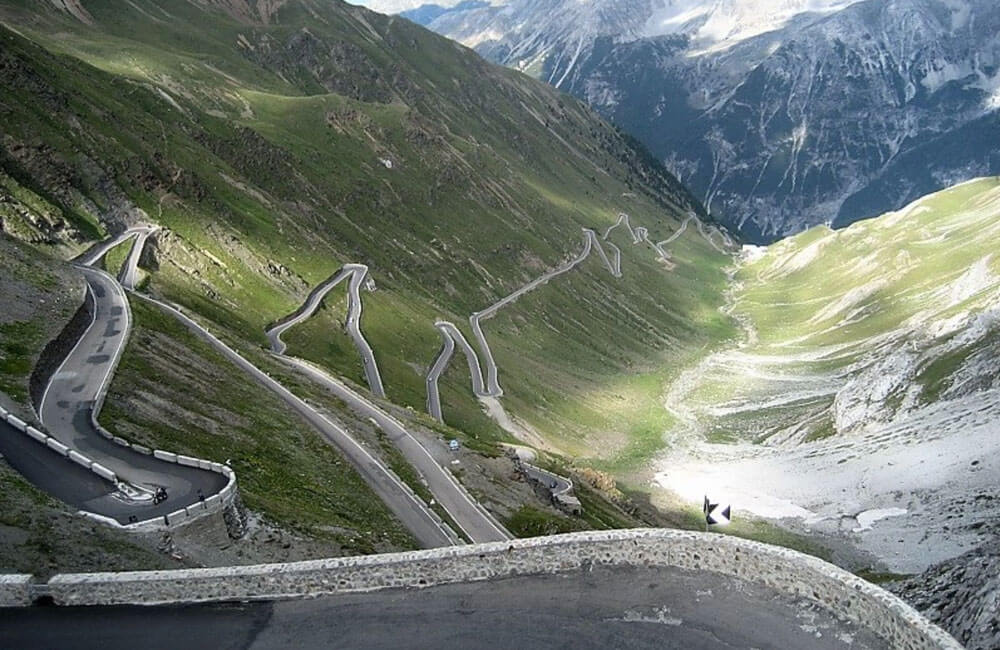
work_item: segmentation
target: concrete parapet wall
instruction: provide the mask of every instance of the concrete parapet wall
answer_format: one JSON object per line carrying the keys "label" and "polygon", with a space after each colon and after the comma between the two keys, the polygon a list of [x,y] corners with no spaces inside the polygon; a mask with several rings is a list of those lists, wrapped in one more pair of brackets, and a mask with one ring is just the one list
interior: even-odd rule
{"label": "concrete parapet wall", "polygon": [[152,604],[286,598],[407,587],[422,587],[516,576],[585,570],[592,566],[674,567],[720,573],[768,586],[780,592],[810,600],[882,637],[891,647],[906,650],[946,648],[956,650],[962,648],[950,635],[933,625],[898,598],[876,586],[819,559],[790,550],[722,535],[655,529],[600,531],[403,553],[241,567],[141,572],[56,575],[46,587],[58,605]]}
{"label": "concrete parapet wall", "polygon": [[10,574],[6,575],[0,575],[0,607],[21,606],[32,604],[32,576],[24,574]]}

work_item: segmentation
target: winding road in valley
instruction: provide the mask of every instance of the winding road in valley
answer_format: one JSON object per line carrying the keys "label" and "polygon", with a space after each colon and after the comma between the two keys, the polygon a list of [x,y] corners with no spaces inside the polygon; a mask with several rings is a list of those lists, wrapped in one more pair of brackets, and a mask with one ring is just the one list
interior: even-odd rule
{"label": "winding road in valley", "polygon": [[[111,441],[97,430],[96,416],[131,329],[131,316],[124,286],[105,272],[91,267],[111,250],[133,238],[132,248],[119,275],[126,286],[135,287],[137,275],[136,267],[147,238],[157,230],[152,227],[136,227],[98,245],[80,258],[79,264],[88,284],[87,300],[93,303],[93,320],[51,379],[39,404],[40,421],[52,437],[109,468],[123,481],[116,492],[110,484],[104,495],[96,482],[72,469],[42,470],[66,462],[31,440],[38,450],[23,445],[13,450],[20,465],[42,483],[48,480],[50,492],[81,508],[126,524],[134,517],[143,520],[173,512],[220,491],[227,481],[222,475],[182,465],[164,462]],[[371,455],[343,429],[303,401],[174,306],[135,292],[131,296],[150,302],[173,316],[266,388],[273,391],[342,452],[372,488],[424,547],[449,546],[461,540],[381,462]],[[168,490],[168,500],[154,506],[150,495],[160,486]],[[357,273],[355,288],[364,277]],[[46,453],[52,458],[39,458]]]}
{"label": "winding road in valley", "polygon": [[145,246],[147,239],[159,229],[157,228],[149,227],[134,229],[136,239],[122,268],[117,279],[126,290],[133,291],[136,289],[136,282],[138,275],[138,264]]}
{"label": "winding road in valley", "polygon": [[269,330],[267,334],[272,350],[277,354],[284,354],[287,348],[281,337],[283,332],[313,315],[326,295],[346,278],[350,278],[348,289],[349,306],[345,327],[352,339],[362,359],[367,382],[373,395],[379,398],[385,398],[384,388],[373,350],[359,329],[363,306],[360,296],[360,290],[363,284],[368,290],[374,290],[374,282],[371,278],[367,266],[360,264],[346,264],[332,277],[315,288],[309,295],[301,307]]}
{"label": "winding road in valley", "polygon": [[[157,229],[139,226],[101,244],[82,258],[92,297],[97,299],[96,320],[58,372],[42,401],[42,421],[60,441],[93,455],[134,485],[152,488],[166,487],[171,498],[158,508],[171,511],[199,500],[199,492],[207,496],[221,489],[220,475],[157,461],[109,441],[92,428],[88,409],[105,389],[128,335],[130,316],[124,287],[134,289],[137,279],[137,265],[147,239]],[[367,483],[424,548],[448,546],[462,541],[383,463],[357,442],[347,431],[309,405],[173,305],[133,292],[133,296],[148,302],[169,313],[260,384],[278,396],[341,452]],[[311,315],[329,290],[348,277],[351,300],[347,326],[362,353],[373,389],[382,387],[371,349],[360,333],[361,301],[358,293],[367,276],[367,266],[349,265],[314,292],[298,312],[268,334],[273,346],[285,349],[280,337],[281,332]],[[112,249],[133,237],[135,241],[120,274],[121,284],[102,271],[90,268]],[[499,526],[488,535],[484,522],[482,529],[470,523],[468,533],[477,542],[508,538]],[[475,512],[478,505],[462,491],[468,511]],[[83,374],[86,369],[88,390],[81,390],[78,385]]]}
{"label": "winding road in valley", "polygon": [[[481,311],[472,314],[469,319],[470,326],[482,355],[482,366],[478,354],[458,328],[451,322],[439,321],[435,324],[442,336],[443,346],[426,377],[428,412],[437,419],[443,421],[438,384],[440,376],[447,368],[456,348],[459,347],[467,359],[470,371],[473,391],[477,397],[501,397],[503,392],[498,380],[498,368],[480,322],[495,315],[499,310],[552,279],[572,270],[585,261],[595,249],[610,273],[616,277],[620,277],[620,251],[617,257],[618,263],[613,263],[604,250],[595,232],[590,229],[583,229],[585,245],[578,256],[563,265],[539,277]],[[482,368],[485,364],[485,374]]]}
{"label": "winding road in valley", "polygon": [[149,297],[135,294],[141,298],[165,310],[254,379],[257,383],[273,392],[314,427],[325,439],[336,447],[355,468],[376,494],[413,534],[424,548],[449,546],[460,542],[457,538],[407,486],[383,463],[370,453],[341,427],[297,396],[176,307]]}
{"label": "winding road in valley", "polygon": [[[95,419],[129,335],[131,316],[126,291],[165,310],[291,407],[342,452],[381,499],[426,548],[461,543],[457,536],[385,465],[342,428],[309,405],[173,305],[136,293],[138,263],[148,239],[159,227],[136,226],[94,247],[76,261],[87,282],[87,299],[92,307],[92,321],[48,382],[38,407],[39,419],[51,437],[112,470],[120,482],[102,494],[95,481],[78,477],[79,493],[72,497],[73,471],[48,473],[50,486],[79,507],[122,523],[153,518],[193,504],[225,487],[226,478],[220,474],[160,460],[113,441],[101,433]],[[423,478],[434,497],[471,542],[507,540],[511,535],[490,515],[400,422],[377,405],[314,365],[287,355],[282,333],[313,315],[327,294],[346,279],[349,305],[345,328],[359,351],[372,395],[381,399],[385,393],[375,356],[359,327],[362,311],[361,288],[375,289],[366,265],[348,264],[311,292],[302,306],[266,333],[276,356],[346,402],[351,409],[376,423]],[[442,419],[438,382],[458,347],[467,359],[474,393],[483,399],[502,396],[497,367],[481,323],[530,291],[573,269],[595,252],[613,277],[621,277],[621,251],[607,239],[619,225],[628,230],[635,245],[645,240],[668,262],[665,246],[679,238],[692,220],[698,221],[699,232],[718,249],[700,220],[691,214],[671,238],[654,244],[645,228],[633,228],[625,214],[600,237],[591,229],[583,229],[583,250],[574,258],[468,318],[477,346],[473,346],[452,322],[436,322],[444,343],[427,376],[428,410],[435,418]],[[34,449],[19,442],[10,444],[11,459],[20,458],[22,465],[44,482],[45,448]],[[117,279],[94,267],[109,251],[135,239]],[[162,486],[170,498],[153,506],[151,494]]]}
{"label": "winding road in valley", "polygon": [[267,332],[274,355],[325,388],[347,404],[353,411],[375,422],[421,476],[437,502],[444,508],[455,523],[469,539],[475,543],[510,539],[511,535],[467,492],[448,470],[440,465],[428,451],[404,425],[373,402],[354,391],[317,366],[298,358],[285,355],[286,347],[280,336],[284,331],[312,315],[325,295],[349,274],[352,278],[351,289],[348,293],[348,327],[356,331],[355,342],[364,341],[364,347],[358,346],[363,358],[372,359],[365,367],[377,368],[371,350],[360,331],[361,297],[358,289],[368,270],[364,265],[350,264],[312,291],[300,309]]}
{"label": "winding road in valley", "polygon": [[[152,456],[139,453],[101,435],[96,426],[96,417],[129,334],[131,319],[127,298],[121,285],[107,273],[91,267],[113,248],[131,238],[136,238],[126,268],[136,263],[142,246],[153,229],[144,227],[129,230],[83,256],[79,267],[87,282],[87,300],[92,309],[92,320],[73,348],[51,377],[38,406],[39,419],[49,435],[70,448],[105,466],[117,475],[120,483],[117,491],[108,484],[111,496],[74,505],[125,524],[131,516],[144,521],[199,502],[202,496],[207,497],[220,491],[228,481],[221,474],[158,460]],[[153,505],[151,493],[160,487],[166,488],[169,496],[165,502]],[[127,268],[122,272],[128,277],[135,278],[135,268]],[[93,484],[83,485],[85,493],[93,492]]]}
{"label": "winding road in valley", "polygon": [[[645,241],[656,251],[662,261],[670,263],[669,253],[663,248],[681,237],[691,221],[697,222],[700,234],[719,252],[726,252],[712,240],[703,223],[696,215],[690,213],[675,233],[666,240],[656,243],[649,238],[648,228],[640,227],[632,228],[628,214],[620,213],[616,223],[608,227],[601,238],[592,230],[584,227],[584,245],[577,257],[530,282],[483,310],[472,314],[469,319],[470,327],[479,349],[481,357],[454,323],[442,320],[434,324],[442,336],[442,347],[426,376],[427,410],[433,417],[444,422],[440,399],[439,378],[446,371],[457,347],[466,357],[469,368],[473,393],[480,398],[499,398],[504,394],[498,380],[498,368],[480,322],[493,316],[501,309],[549,281],[574,269],[596,251],[611,275],[616,278],[622,277],[621,264],[621,250],[607,239],[617,227],[624,227],[629,233],[635,245]],[[612,256],[608,256],[605,246],[612,250]],[[728,241],[728,237],[722,232],[722,237]]]}

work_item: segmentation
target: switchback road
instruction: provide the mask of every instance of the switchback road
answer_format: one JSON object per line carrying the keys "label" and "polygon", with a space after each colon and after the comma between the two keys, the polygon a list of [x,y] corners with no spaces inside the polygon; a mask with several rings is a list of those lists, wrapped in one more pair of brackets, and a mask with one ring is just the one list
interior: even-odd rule
{"label": "switchback road", "polygon": [[414,535],[423,547],[428,548],[452,545],[458,541],[431,512],[428,507],[379,460],[370,453],[342,428],[307,403],[174,306],[145,296],[140,297],[166,311],[249,375],[259,384],[273,392],[314,427],[322,436],[340,450],[384,503]]}
{"label": "switchback road", "polygon": [[349,306],[345,326],[361,356],[368,385],[374,396],[381,398],[385,398],[385,391],[372,348],[359,329],[363,306],[360,296],[360,287],[367,282],[368,286],[373,288],[374,284],[369,275],[367,266],[359,264],[347,264],[337,273],[311,292],[302,306],[291,315],[283,319],[268,331],[267,335],[273,351],[278,354],[284,354],[287,347],[281,338],[283,332],[313,315],[327,294],[346,278],[350,278],[348,289]]}
{"label": "switchback road", "polygon": [[[447,368],[456,348],[460,349],[467,358],[473,392],[479,398],[497,398],[504,394],[498,380],[498,369],[481,323],[496,314],[499,310],[552,279],[575,268],[595,251],[613,277],[622,278],[621,263],[621,250],[608,239],[612,231],[621,226],[629,232],[633,245],[645,241],[657,252],[660,260],[670,263],[670,257],[665,247],[683,235],[691,221],[697,222],[699,232],[708,243],[720,252],[727,252],[714,242],[701,220],[691,212],[675,233],[667,239],[658,243],[651,240],[647,229],[643,227],[632,228],[628,214],[620,213],[617,222],[606,229],[601,239],[592,229],[584,228],[584,247],[577,257],[530,282],[483,310],[472,314],[468,320],[483,360],[454,323],[439,321],[435,324],[441,335],[443,344],[425,379],[427,394],[427,410],[436,419],[443,421],[438,384],[440,377]],[[725,232],[715,229],[723,239],[725,244],[731,246],[732,242]],[[606,251],[605,246],[613,252],[610,258]]]}
{"label": "switchback road", "polygon": [[[80,266],[88,285],[87,299],[92,309],[92,321],[50,379],[38,406],[39,419],[49,435],[114,472],[121,481],[137,489],[129,499],[121,492],[116,499],[93,501],[91,511],[127,524],[131,516],[141,521],[160,516],[199,502],[204,497],[217,493],[226,485],[227,479],[222,474],[162,461],[118,444],[101,435],[95,425],[96,413],[126,343],[131,325],[131,317],[125,291],[108,273],[86,266]],[[125,232],[84,257],[84,264],[94,264],[112,247],[132,237],[137,237],[134,247],[140,247],[153,229],[143,228]],[[123,271],[124,275],[135,278],[135,270],[129,267],[137,262],[140,254],[133,250]],[[159,487],[167,489],[168,499],[155,506],[149,497]]]}
{"label": "switchback road", "polygon": [[[143,508],[141,518],[172,511],[215,493],[225,485],[225,478],[217,474],[159,461],[116,444],[97,433],[90,415],[95,403],[99,404],[125,343],[131,323],[126,295],[121,285],[104,272],[84,266],[83,270],[89,285],[88,299],[94,301],[94,320],[53,377],[44,395],[39,409],[43,423],[54,437],[106,465],[131,484],[149,489],[166,487],[171,498],[151,510]],[[370,486],[424,547],[447,546],[460,541],[401,481],[339,426],[307,404],[177,308],[147,296],[133,293],[134,297],[145,300],[168,312],[266,388],[274,392],[344,454]],[[134,287],[137,275],[136,267],[146,240],[156,229],[151,226],[130,230],[96,247],[80,259],[86,265],[93,265],[115,246],[133,237],[135,241],[120,274],[124,284]],[[368,269],[359,265],[351,265],[313,296],[306,308],[314,311],[324,293],[346,277],[352,277],[349,292],[355,299]],[[349,315],[348,324],[356,329],[361,315],[359,307]],[[106,509],[98,513],[124,520]],[[280,343],[280,328],[271,340]]]}
{"label": "switchback road", "polygon": [[[313,290],[300,308],[267,332],[273,353],[345,402],[353,411],[374,421],[422,477],[433,496],[467,537],[475,543],[510,539],[510,535],[486,510],[471,497],[446,468],[442,467],[415,437],[403,425],[373,402],[352,390],[320,368],[303,360],[285,355],[286,346],[281,338],[282,333],[314,314],[324,296],[346,277],[351,277],[348,293],[348,329],[357,333],[355,342],[364,341],[364,345],[358,347],[363,359],[367,359],[366,368],[376,368],[374,376],[378,376],[373,353],[360,332],[361,299],[359,288],[368,272],[367,266],[348,263],[336,274]],[[377,386],[382,387],[380,377]]]}

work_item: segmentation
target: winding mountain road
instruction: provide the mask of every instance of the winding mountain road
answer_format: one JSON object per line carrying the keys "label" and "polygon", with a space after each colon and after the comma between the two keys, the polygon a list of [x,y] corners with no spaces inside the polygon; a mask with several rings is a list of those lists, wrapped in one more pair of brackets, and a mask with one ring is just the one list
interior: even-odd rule
{"label": "winding mountain road", "polygon": [[[126,341],[132,323],[124,286],[135,288],[138,261],[148,237],[156,231],[156,227],[137,227],[101,244],[80,258],[81,268],[88,282],[88,300],[94,300],[94,320],[47,386],[39,408],[42,421],[53,437],[102,463],[132,485],[149,491],[165,486],[170,497],[162,505],[141,508],[142,518],[167,513],[195,502],[218,491],[226,484],[224,476],[180,465],[166,463],[114,443],[98,433],[91,414],[99,405]],[[360,445],[349,434],[172,305],[135,292],[132,296],[147,301],[173,316],[262,385],[272,391],[339,449],[378,495],[424,547],[448,546],[461,541],[393,473]],[[324,294],[346,277],[352,277],[349,291],[353,299],[347,326],[355,331],[360,320],[359,289],[368,271],[364,266],[350,265],[318,292],[302,311],[313,312]],[[133,237],[135,241],[120,274],[122,285],[104,272],[90,267],[113,248]],[[114,499],[98,499],[96,513],[125,522],[135,510],[124,507],[124,495]],[[273,333],[272,342],[280,343],[280,331],[308,316],[300,314]]]}
{"label": "winding mountain road", "polygon": [[145,230],[150,227],[142,226],[141,227],[129,228],[118,235],[97,244],[77,258],[74,262],[82,266],[93,266],[112,249],[132,238],[138,236],[139,232]]}
{"label": "winding mountain road", "polygon": [[[447,469],[442,467],[419,441],[398,421],[375,404],[313,364],[285,354],[287,348],[281,338],[281,334],[312,315],[325,295],[349,274],[352,278],[352,290],[348,291],[349,313],[357,316],[352,325],[360,332],[361,297],[358,288],[369,269],[363,265],[347,264],[338,273],[312,291],[299,309],[267,332],[273,353],[284,362],[306,375],[342,400],[355,412],[374,421],[422,477],[433,495],[469,539],[475,543],[510,539],[510,535],[458,482]],[[372,350],[364,342],[369,354]],[[371,368],[375,365],[372,357]]]}
{"label": "winding mountain road", "polygon": [[[607,239],[617,227],[625,227],[632,239],[632,243],[637,244],[645,241],[656,251],[663,262],[670,262],[670,256],[664,247],[672,243],[682,236],[691,221],[697,221],[699,232],[717,251],[726,252],[714,242],[706,231],[703,222],[691,212],[669,239],[654,243],[649,237],[648,228],[631,226],[629,215],[621,212],[615,224],[608,227],[600,239],[593,230],[584,228],[584,246],[579,255],[565,264],[537,278],[483,310],[472,314],[468,320],[483,360],[457,327],[449,321],[438,321],[435,325],[442,336],[442,348],[432,364],[425,379],[427,394],[427,411],[436,419],[444,421],[440,402],[439,379],[447,368],[457,347],[466,356],[470,372],[473,393],[480,398],[498,398],[504,394],[498,380],[498,369],[481,323],[522,296],[553,279],[574,269],[596,251],[612,276],[616,278],[622,277],[621,264],[621,250]],[[612,258],[605,251],[605,245],[613,252]],[[726,243],[732,244],[727,235],[722,233]]]}
{"label": "winding mountain road", "polygon": [[[471,329],[482,356],[482,364],[476,351],[457,327],[449,321],[439,321],[435,324],[442,336],[443,346],[431,367],[426,378],[428,412],[439,421],[443,419],[441,410],[438,384],[440,376],[447,368],[456,348],[460,348],[467,359],[470,371],[473,391],[477,397],[500,397],[504,393],[498,381],[498,369],[487,339],[482,329],[481,321],[494,316],[499,310],[554,278],[571,271],[584,261],[596,250],[610,273],[616,277],[620,277],[620,250],[617,259],[617,264],[613,263],[604,250],[595,232],[590,229],[583,229],[584,246],[576,258],[528,283],[517,290],[481,311],[472,314],[469,319]],[[481,370],[485,364],[485,373]]]}
{"label": "winding mountain road", "polygon": [[126,290],[133,291],[136,287],[136,280],[138,276],[138,263],[148,238],[158,230],[158,227],[140,227],[134,229],[136,240],[133,244],[125,263],[120,271],[118,278],[119,282]]}
{"label": "winding mountain road", "polygon": [[573,489],[573,484],[570,480],[528,463],[523,463],[523,467],[526,474],[543,484],[551,493],[553,497],[560,496],[569,492]]}
{"label": "winding mountain road", "polygon": [[[165,462],[115,443],[98,432],[96,417],[130,331],[131,317],[125,291],[135,291],[138,263],[147,239],[159,228],[140,225],[94,247],[77,260],[88,284],[87,300],[93,303],[93,320],[51,378],[38,407],[40,421],[52,437],[109,468],[122,481],[117,492],[99,495],[92,484],[80,492],[95,513],[123,522],[147,519],[193,504],[225,487],[226,479],[221,474]],[[301,360],[286,356],[281,333],[313,315],[326,294],[347,278],[349,305],[345,326],[363,360],[367,382],[374,396],[385,397],[384,388],[372,348],[359,330],[362,311],[360,288],[373,285],[365,265],[349,264],[311,293],[301,308],[266,333],[276,354],[342,399],[355,411],[374,420],[422,475],[433,495],[473,542],[509,539],[509,534],[494,520],[397,420],[320,369]],[[442,419],[438,382],[458,347],[467,358],[474,393],[480,397],[500,397],[503,393],[498,380],[498,370],[481,323],[533,289],[577,267],[595,250],[612,276],[621,277],[621,250],[606,239],[615,228],[625,226],[635,243],[646,241],[665,259],[670,259],[663,247],[679,238],[692,220],[697,221],[700,234],[721,252],[696,215],[690,215],[671,238],[655,244],[645,228],[632,228],[627,214],[620,214],[618,222],[606,230],[602,239],[613,254],[609,256],[594,230],[584,229],[584,247],[577,257],[534,280],[469,318],[479,354],[455,325],[444,320],[436,323],[444,343],[427,376],[428,410],[436,419]],[[348,458],[375,491],[425,547],[455,544],[459,540],[394,474],[346,432],[175,307],[147,296],[132,294],[167,311],[297,411]],[[136,239],[117,280],[93,266],[110,250],[132,238]],[[169,500],[155,506],[147,496],[160,486],[168,490]],[[18,452],[27,466],[39,467],[38,456],[22,449]]]}
{"label": "winding mountain road", "polygon": [[144,295],[134,294],[166,311],[249,375],[259,384],[273,392],[314,427],[322,436],[340,450],[378,496],[417,539],[423,547],[429,548],[453,545],[460,542],[415,494],[379,460],[370,453],[342,428],[296,395],[184,313],[177,307]]}
{"label": "winding mountain road", "polygon": [[[90,267],[112,248],[131,238],[136,238],[126,267],[138,262],[141,247],[153,229],[143,227],[129,230],[85,255],[78,266],[88,284],[87,299],[92,304],[93,312],[91,323],[49,380],[38,406],[39,419],[49,435],[72,449],[107,467],[123,482],[114,498],[88,501],[88,511],[126,523],[133,517],[140,520],[153,518],[199,502],[224,488],[228,479],[217,473],[162,461],[118,444],[102,435],[96,427],[96,417],[129,334],[131,319],[127,298],[121,285],[107,273]],[[159,487],[165,488],[169,495],[167,500],[154,505],[148,496]],[[126,269],[123,273],[134,278],[135,269]]]}
{"label": "winding mountain road", "polygon": [[0,418],[0,453],[9,465],[31,483],[53,497],[80,511],[97,514],[125,523],[130,515],[140,512],[113,484],[82,466],[36,441]]}
{"label": "winding mountain road", "polygon": [[311,292],[302,306],[291,315],[281,321],[266,333],[272,348],[276,354],[284,354],[287,347],[280,337],[283,332],[313,315],[326,295],[346,278],[350,278],[348,289],[349,307],[345,326],[361,356],[368,385],[373,395],[379,398],[385,398],[384,388],[373,350],[359,329],[363,305],[360,296],[360,289],[363,283],[372,291],[375,286],[369,275],[368,266],[360,264],[346,264],[333,276]]}

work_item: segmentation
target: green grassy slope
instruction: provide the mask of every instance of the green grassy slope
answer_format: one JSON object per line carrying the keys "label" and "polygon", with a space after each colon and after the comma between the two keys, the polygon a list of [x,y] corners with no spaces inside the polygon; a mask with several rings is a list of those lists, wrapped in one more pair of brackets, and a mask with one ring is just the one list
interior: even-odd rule
{"label": "green grassy slope", "polygon": [[[578,253],[581,227],[604,228],[625,210],[658,241],[675,232],[685,211],[699,209],[673,178],[582,104],[518,73],[487,64],[472,53],[409,23],[331,1],[293,0],[264,15],[249,4],[138,0],[126,4],[94,0],[79,19],[44,3],[8,2],[0,10],[0,17],[13,31],[0,32],[3,85],[0,162],[19,187],[43,197],[73,226],[68,242],[92,239],[104,228],[149,218],[169,229],[158,237],[150,289],[195,311],[246,344],[262,344],[264,326],[294,309],[312,287],[348,261],[369,264],[379,289],[365,296],[364,328],[381,365],[390,399],[423,410],[423,375],[440,345],[433,321],[443,317],[463,325],[468,315]],[[672,247],[679,265],[672,271],[658,266],[650,249],[614,238],[623,249],[623,279],[610,278],[593,259],[484,323],[497,357],[510,409],[568,450],[623,469],[661,446],[656,431],[670,422],[656,407],[665,381],[698,350],[732,334],[718,308],[727,258],[709,248],[692,227]],[[348,378],[360,379],[358,358],[337,325],[337,298],[331,293],[329,311],[286,336],[293,352],[319,361]],[[441,387],[448,423],[488,440],[504,436],[474,401],[459,359]]]}
{"label": "green grassy slope", "polygon": [[924,198],[902,210],[834,232],[821,226],[748,256],[737,273],[733,312],[749,329],[748,345],[706,360],[676,400],[695,417],[708,437],[718,440],[751,439],[802,442],[850,432],[872,422],[892,420],[895,416],[939,401],[959,398],[993,384],[1000,337],[995,315],[1000,295],[1000,260],[995,256],[1000,235],[1000,179],[987,177]]}

